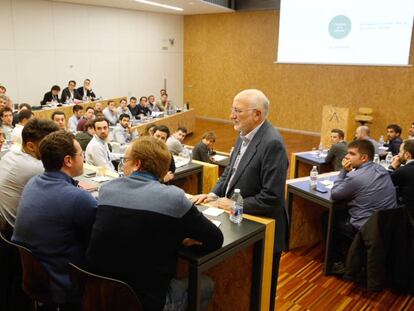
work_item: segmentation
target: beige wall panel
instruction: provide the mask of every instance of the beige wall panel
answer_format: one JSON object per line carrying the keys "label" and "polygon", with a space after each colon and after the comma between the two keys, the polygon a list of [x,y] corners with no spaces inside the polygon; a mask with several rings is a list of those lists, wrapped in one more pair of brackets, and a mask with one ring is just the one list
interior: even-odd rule
{"label": "beige wall panel", "polygon": [[378,139],[380,135],[385,133],[385,128],[388,123],[396,122],[402,125],[404,129],[403,137],[407,135],[407,129],[414,120],[413,108],[414,98],[414,67],[377,67],[355,66],[299,65],[276,64],[279,11],[261,11],[255,12],[185,16],[184,23],[184,100],[190,102],[191,107],[196,109],[198,115],[215,118],[228,119],[232,99],[237,92],[246,88],[259,88],[267,94],[271,102],[270,119],[275,126],[316,132],[320,132],[323,106],[328,105],[350,108],[350,118],[354,118],[358,107],[370,107],[374,108],[372,129],[374,138]]}

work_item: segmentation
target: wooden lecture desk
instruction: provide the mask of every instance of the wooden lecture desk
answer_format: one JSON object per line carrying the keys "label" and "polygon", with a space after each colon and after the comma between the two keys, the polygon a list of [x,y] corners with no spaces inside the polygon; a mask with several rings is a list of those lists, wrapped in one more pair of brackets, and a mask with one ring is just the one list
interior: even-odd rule
{"label": "wooden lecture desk", "polygon": [[332,172],[319,175],[318,182],[318,188],[328,191],[323,193],[310,189],[310,184],[309,177],[305,177],[293,179],[287,181],[287,198],[289,218],[289,249],[305,246],[311,246],[324,241],[321,219],[321,214],[328,209],[329,213],[329,218],[326,242],[326,246],[324,262],[324,271],[325,275],[330,274],[331,263],[330,260],[330,246],[332,242],[332,225],[336,209],[343,207],[343,203],[332,201],[330,191],[331,187],[326,185],[328,182],[332,185],[339,172]]}
{"label": "wooden lecture desk", "polygon": [[132,126],[132,128],[137,130],[140,135],[144,134],[145,130],[148,126],[152,124],[157,125],[164,125],[168,127],[172,134],[179,127],[186,127],[188,131],[188,134],[194,132],[195,126],[195,109],[189,109],[191,110],[181,111],[170,115],[164,114],[164,117],[151,118],[144,121],[134,121],[135,125]]}
{"label": "wooden lecture desk", "polygon": [[[66,117],[66,121],[70,120],[69,119],[73,114],[72,109],[75,104],[71,104],[69,105],[63,105],[59,107],[44,107],[40,110],[33,110],[33,112],[36,118],[41,118],[48,119],[50,120],[53,113],[53,112],[58,111],[62,111],[64,112]],[[83,106],[85,110],[85,108],[90,106],[95,107],[95,104],[98,102],[102,103],[104,108],[107,106],[109,101],[114,101],[118,107],[121,99],[126,99],[126,97],[118,97],[118,98],[99,100],[88,102],[80,102],[79,105]]]}
{"label": "wooden lecture desk", "polygon": [[302,152],[292,153],[290,162],[291,164],[289,178],[291,179],[300,177],[309,176],[312,166],[316,166],[318,170],[318,173],[325,173],[333,171],[332,165],[325,162],[325,160],[327,153],[326,151],[320,154],[316,151],[308,151]]}

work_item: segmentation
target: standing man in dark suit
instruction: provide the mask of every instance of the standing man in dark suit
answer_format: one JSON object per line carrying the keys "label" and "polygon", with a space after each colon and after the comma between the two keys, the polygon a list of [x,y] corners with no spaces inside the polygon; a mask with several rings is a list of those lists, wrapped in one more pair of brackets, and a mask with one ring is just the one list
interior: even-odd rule
{"label": "standing man in dark suit", "polygon": [[271,292],[270,310],[274,310],[279,264],[281,253],[285,249],[287,233],[287,214],[285,208],[285,188],[288,163],[287,154],[283,140],[278,131],[267,120],[269,108],[269,102],[266,96],[259,90],[250,89],[240,92],[234,99],[230,116],[236,131],[240,132],[240,136],[236,142],[230,159],[230,163],[220,178],[218,182],[210,194],[202,194],[195,198],[196,203],[206,202],[217,199],[217,206],[224,209],[229,209],[234,202],[230,198],[236,188],[240,189],[240,193],[244,199],[244,212],[248,214],[270,217],[276,220],[275,245],[274,251]]}
{"label": "standing man in dark suit", "polygon": [[81,98],[82,99],[87,100],[88,98],[92,100],[93,100],[97,97],[96,96],[91,87],[91,80],[89,79],[85,79],[84,82],[83,87],[79,87],[77,90]]}
{"label": "standing man in dark suit", "polygon": [[397,196],[399,205],[403,205],[407,207],[411,212],[414,218],[414,140],[406,140],[401,144],[400,149],[400,153],[396,156],[394,158],[390,168],[393,172],[391,174],[391,178],[395,187],[397,188]]}
{"label": "standing man in dark suit", "polygon": [[74,80],[70,80],[67,87],[64,89],[63,89],[61,97],[61,103],[72,102],[75,100],[73,99],[81,100],[82,98],[82,97],[78,92],[76,89],[76,83]]}

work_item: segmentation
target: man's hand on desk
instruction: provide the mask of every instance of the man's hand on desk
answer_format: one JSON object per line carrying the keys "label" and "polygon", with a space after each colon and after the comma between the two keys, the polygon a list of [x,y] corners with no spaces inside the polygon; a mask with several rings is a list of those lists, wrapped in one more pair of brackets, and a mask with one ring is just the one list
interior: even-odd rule
{"label": "man's hand on desk", "polygon": [[208,193],[210,194],[204,194],[196,195],[191,198],[191,201],[196,204],[207,203],[214,201],[218,199],[218,196],[213,193]]}
{"label": "man's hand on desk", "polygon": [[234,201],[225,197],[223,198],[219,198],[216,202],[216,207],[219,208],[223,209],[228,211],[234,205]]}
{"label": "man's hand on desk", "polygon": [[189,238],[185,238],[182,242],[183,245],[187,247],[194,246],[194,245],[201,246],[203,243],[199,241]]}

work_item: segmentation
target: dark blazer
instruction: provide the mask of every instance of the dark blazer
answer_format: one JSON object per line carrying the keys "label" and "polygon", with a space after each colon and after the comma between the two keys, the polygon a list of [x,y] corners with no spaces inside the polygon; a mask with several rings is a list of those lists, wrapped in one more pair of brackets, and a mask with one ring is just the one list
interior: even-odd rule
{"label": "dark blazer", "polygon": [[[93,99],[97,98],[96,97],[96,96],[92,90],[87,90],[87,96]],[[83,87],[79,87],[77,90],[77,91],[81,98],[82,99],[84,95],[84,89]]]}
{"label": "dark blazer", "polygon": [[151,115],[151,111],[148,107],[144,107],[139,104],[136,106],[138,107],[138,111],[137,115],[143,114],[145,116],[149,116]]}
{"label": "dark blazer", "polygon": [[402,166],[396,170],[391,174],[392,181],[394,185],[397,189],[397,197],[400,205],[406,206],[411,212],[414,218],[414,160],[404,166]]}
{"label": "dark blazer", "polygon": [[348,251],[346,265],[346,273],[347,279],[358,281],[366,277],[367,281],[367,288],[374,291],[381,290],[386,286],[390,286],[392,288],[405,293],[414,294],[414,243],[412,242],[414,238],[414,226],[408,213],[407,209],[403,208],[390,209],[380,210],[374,213],[356,235]]}
{"label": "dark blazer", "polygon": [[[70,92],[67,86],[65,89],[63,89],[61,96],[61,102],[64,103],[66,102],[67,98],[70,98]],[[76,89],[74,91],[74,99],[82,100],[82,96],[80,95]]]}
{"label": "dark blazer", "polygon": [[342,160],[345,156],[347,153],[347,143],[344,141],[339,142],[339,143],[332,145],[326,157],[325,161],[332,164],[335,171],[340,171],[342,168]]}
{"label": "dark blazer", "polygon": [[41,105],[45,105],[49,102],[55,101],[57,102],[61,102],[61,101],[58,96],[59,95],[54,96],[50,90],[49,92],[45,93],[44,96],[43,100],[39,103],[41,103]]}
{"label": "dark blazer", "polygon": [[393,156],[397,155],[399,153],[400,147],[400,146],[403,142],[401,138],[400,137],[396,137],[396,138],[389,142],[388,145],[384,145],[388,147],[388,151],[392,153]]}
{"label": "dark blazer", "polygon": [[[287,236],[287,213],[285,209],[285,195],[286,177],[288,165],[288,160],[284,142],[278,131],[267,121],[265,121],[253,138],[243,156],[239,164],[231,183],[227,197],[231,197],[235,188],[239,188],[244,201],[244,212],[253,215],[260,215],[276,219],[275,244],[274,252],[279,253],[285,249]],[[230,158],[230,162],[212,191],[219,196],[224,197],[227,185],[231,176],[231,172],[242,143],[241,137],[237,139],[233,152]]]}
{"label": "dark blazer", "polygon": [[192,153],[192,158],[195,160],[211,163],[210,158],[210,152],[208,147],[202,142],[200,142],[193,148]]}

